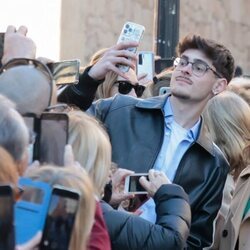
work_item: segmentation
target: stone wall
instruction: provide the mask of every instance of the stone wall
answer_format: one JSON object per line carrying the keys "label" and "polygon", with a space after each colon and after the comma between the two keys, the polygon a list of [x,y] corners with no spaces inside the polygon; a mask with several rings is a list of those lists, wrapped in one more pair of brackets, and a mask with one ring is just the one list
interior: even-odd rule
{"label": "stone wall", "polygon": [[[61,59],[74,58],[80,58],[83,65],[87,63],[92,54],[101,48],[111,46],[116,43],[118,37],[123,24],[128,20],[144,25],[146,29],[143,41],[139,49],[142,50],[153,50],[153,45],[154,27],[155,23],[154,18],[154,0],[62,0],[61,39]],[[203,36],[213,39],[226,45],[232,52],[236,60],[236,64],[241,66],[246,74],[250,74],[250,20],[248,13],[250,10],[250,0],[180,0],[180,38],[189,33],[198,33]]]}
{"label": "stone wall", "polygon": [[152,50],[153,44],[154,16],[154,0],[62,0],[61,41],[61,59],[72,58],[80,58],[83,66],[89,61],[90,56],[98,50],[104,47],[109,47],[116,44],[118,37],[125,22],[128,21],[136,22],[145,26],[145,31],[142,43],[139,49],[142,50]]}
{"label": "stone wall", "polygon": [[180,15],[180,38],[189,33],[198,33],[203,36],[213,39],[227,46],[231,51],[235,59],[237,65],[239,65],[243,68],[243,72],[250,75],[250,19],[248,14],[250,10],[250,0],[197,0],[199,1],[191,0],[181,0]]}

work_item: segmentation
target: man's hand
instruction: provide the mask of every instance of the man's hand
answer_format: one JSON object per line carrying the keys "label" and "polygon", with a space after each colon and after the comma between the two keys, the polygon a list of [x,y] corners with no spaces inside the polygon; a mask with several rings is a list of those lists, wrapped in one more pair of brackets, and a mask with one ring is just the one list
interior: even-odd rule
{"label": "man's hand", "polygon": [[164,173],[165,172],[160,171],[157,171],[153,169],[152,168],[149,172],[149,182],[144,176],[140,177],[139,181],[141,185],[145,188],[148,193],[149,196],[153,197],[158,189],[164,184],[168,184],[172,183],[170,181]]}
{"label": "man's hand", "polygon": [[16,58],[26,58],[35,59],[36,55],[36,46],[34,42],[34,41],[27,37],[26,38],[27,31],[28,33],[27,27],[23,26],[20,26],[18,30],[13,26],[8,26],[6,32],[5,31],[4,45],[2,63],[3,65],[7,63],[10,60]]}
{"label": "man's hand", "polygon": [[130,42],[126,42],[120,43],[108,49],[95,65],[94,64],[88,73],[90,77],[94,79],[95,80],[101,80],[105,78],[106,74],[110,71],[112,71],[116,73],[122,77],[126,79],[128,79],[128,78],[124,72],[120,71],[118,67],[117,66],[118,64],[122,64],[130,67],[135,70],[135,66],[134,62],[137,60],[137,56],[133,53],[125,49],[132,47],[137,47],[139,43],[132,41],[128,41]]}
{"label": "man's hand", "polygon": [[130,175],[134,173],[135,172],[126,169],[118,168],[112,176],[112,195],[111,199],[109,203],[112,205],[117,205],[121,203],[123,201],[127,199],[133,198],[135,196],[132,194],[128,194],[124,192],[124,190],[125,178]]}

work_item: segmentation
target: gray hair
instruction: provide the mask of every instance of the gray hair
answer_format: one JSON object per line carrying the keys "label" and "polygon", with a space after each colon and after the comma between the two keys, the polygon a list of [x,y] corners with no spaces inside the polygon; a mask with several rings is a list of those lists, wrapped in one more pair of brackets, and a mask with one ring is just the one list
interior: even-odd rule
{"label": "gray hair", "polygon": [[27,148],[29,141],[29,134],[28,129],[22,117],[16,110],[11,107],[7,106],[7,102],[0,102],[0,145],[5,149],[11,154],[15,161],[18,161],[22,159]]}

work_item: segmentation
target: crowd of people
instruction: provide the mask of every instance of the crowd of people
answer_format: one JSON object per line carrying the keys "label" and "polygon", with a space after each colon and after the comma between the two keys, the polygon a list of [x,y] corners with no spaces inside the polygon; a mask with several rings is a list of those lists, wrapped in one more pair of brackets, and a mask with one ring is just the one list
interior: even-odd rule
{"label": "crowd of people", "polygon": [[[189,35],[179,41],[173,67],[164,70],[147,83],[142,80],[145,76],[137,76],[136,71],[137,56],[129,48],[138,46],[138,42],[128,41],[117,44],[109,48],[104,48],[94,53],[80,75],[78,84],[67,85],[62,90],[57,87],[52,75],[46,64],[50,59],[36,57],[36,46],[33,40],[27,36],[27,27],[8,26],[5,33],[0,83],[0,188],[7,184],[11,187],[14,195],[13,211],[17,202],[26,199],[34,199],[29,190],[21,186],[18,180],[25,178],[49,184],[52,189],[58,185],[80,194],[80,201],[74,218],[72,231],[68,231],[67,238],[61,231],[52,236],[61,246],[45,248],[43,227],[39,229],[28,241],[20,244],[12,236],[0,237],[0,249],[18,250],[45,249],[68,249],[72,250],[87,249],[99,250],[152,249],[218,249],[222,250],[235,249],[246,250],[250,248],[249,232],[250,206],[250,92],[250,80],[245,77],[234,77],[235,63],[231,52],[223,45],[215,41],[196,35]],[[44,112],[53,112],[66,114],[68,118],[67,143],[64,149],[63,166],[58,166],[54,163],[34,161],[33,153],[41,135],[37,131],[38,122],[29,123],[27,117],[33,117],[36,122]],[[135,173],[148,173],[148,178],[143,177],[139,179],[140,185],[146,190],[147,195],[125,193],[124,188],[126,177]],[[0,202],[0,232],[5,232],[6,225],[2,221],[6,203]],[[118,68],[119,63],[128,66],[129,70],[125,73]],[[166,87],[166,94],[159,95],[161,87]],[[48,143],[52,144],[57,136],[56,131]],[[15,225],[15,216],[9,224]]]}

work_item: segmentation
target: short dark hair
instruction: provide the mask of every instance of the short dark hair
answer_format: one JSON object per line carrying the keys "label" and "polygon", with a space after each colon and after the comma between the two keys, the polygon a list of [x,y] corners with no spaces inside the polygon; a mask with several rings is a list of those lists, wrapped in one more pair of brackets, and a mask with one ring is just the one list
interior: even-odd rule
{"label": "short dark hair", "polygon": [[234,59],[230,51],[224,46],[212,40],[203,38],[201,36],[195,35],[188,35],[181,41],[179,43],[177,47],[177,52],[178,56],[179,56],[185,51],[189,49],[197,49],[201,51],[211,60],[213,65],[216,69],[216,71],[226,78],[228,84],[233,77],[235,68],[234,61]]}

